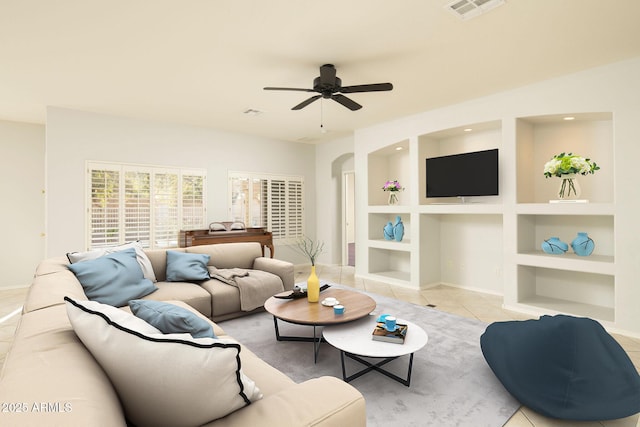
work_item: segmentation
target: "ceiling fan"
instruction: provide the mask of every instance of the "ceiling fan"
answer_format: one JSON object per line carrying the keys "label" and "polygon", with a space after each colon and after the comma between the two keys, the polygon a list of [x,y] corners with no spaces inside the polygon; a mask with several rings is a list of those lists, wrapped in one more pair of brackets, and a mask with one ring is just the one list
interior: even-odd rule
{"label": "ceiling fan", "polygon": [[381,91],[389,91],[393,89],[393,85],[389,83],[368,84],[351,86],[341,86],[341,79],[336,76],[336,69],[334,65],[330,64],[325,64],[320,67],[320,76],[315,78],[313,82],[313,89],[274,87],[265,87],[264,90],[278,90],[293,91],[316,92],[320,95],[314,95],[301,103],[293,107],[292,110],[299,110],[307,106],[313,102],[321,98],[332,99],[349,109],[353,111],[360,109],[363,106],[341,94],[346,93],[355,93]]}

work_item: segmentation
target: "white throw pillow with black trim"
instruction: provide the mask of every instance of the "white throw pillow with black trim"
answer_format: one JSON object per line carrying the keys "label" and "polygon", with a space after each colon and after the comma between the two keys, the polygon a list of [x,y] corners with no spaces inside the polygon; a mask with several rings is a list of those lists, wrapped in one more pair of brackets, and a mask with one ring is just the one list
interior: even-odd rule
{"label": "white throw pillow with black trim", "polygon": [[242,373],[240,359],[240,345],[233,339],[193,338],[186,334],[164,334],[152,332],[155,328],[130,313],[121,312],[128,316],[114,315],[113,307],[90,301],[77,301],[65,296],[68,316],[75,332],[108,375],[122,402],[128,421],[139,427],[169,425],[177,427],[201,425],[222,417],[261,398],[262,394],[254,382]]}

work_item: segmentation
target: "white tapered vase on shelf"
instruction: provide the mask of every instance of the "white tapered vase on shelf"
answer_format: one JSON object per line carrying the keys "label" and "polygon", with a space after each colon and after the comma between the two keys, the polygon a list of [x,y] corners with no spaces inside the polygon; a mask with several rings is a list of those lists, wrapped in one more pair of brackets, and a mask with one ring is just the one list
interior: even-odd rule
{"label": "white tapered vase on shelf", "polygon": [[570,175],[566,175],[561,178],[560,177],[561,181],[559,186],[557,195],[559,200],[574,200],[579,198],[581,194],[581,190],[576,173]]}
{"label": "white tapered vase on shelf", "polygon": [[391,205],[397,205],[399,202],[397,192],[391,191],[389,193],[388,204]]}

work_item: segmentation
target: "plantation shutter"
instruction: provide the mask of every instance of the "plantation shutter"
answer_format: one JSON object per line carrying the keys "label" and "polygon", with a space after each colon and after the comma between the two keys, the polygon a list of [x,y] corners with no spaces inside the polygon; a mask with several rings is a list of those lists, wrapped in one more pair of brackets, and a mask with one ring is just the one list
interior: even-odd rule
{"label": "plantation shutter", "polygon": [[233,220],[242,221],[249,226],[260,226],[265,227],[273,233],[273,238],[278,240],[291,239],[297,239],[303,236],[304,232],[303,221],[303,181],[301,177],[286,177],[241,173],[230,173],[230,212]]}
{"label": "plantation shutter", "polygon": [[206,172],[202,170],[185,170],[122,164],[112,164],[93,162],[87,162],[89,197],[87,215],[88,232],[87,245],[89,249],[116,245],[138,240],[142,243],[143,247],[154,248],[178,247],[178,234],[180,229],[204,228],[206,220]]}
{"label": "plantation shutter", "polygon": [[143,247],[150,247],[151,237],[151,173],[147,171],[125,170],[124,215],[124,241],[129,242],[138,240],[142,243]]}
{"label": "plantation shutter", "polygon": [[296,239],[303,236],[304,232],[302,218],[303,220],[303,209],[302,182],[299,180],[289,180],[287,183],[287,237],[294,238]]}
{"label": "plantation shutter", "polygon": [[90,244],[92,248],[111,246],[119,243],[120,237],[120,171],[105,167],[97,169],[93,169],[89,171],[90,181],[89,222],[92,230]]}
{"label": "plantation shutter", "polygon": [[182,195],[182,228],[191,229],[200,227],[206,222],[206,210],[204,193],[205,181],[205,175],[192,171],[187,172],[183,171],[182,176],[182,183],[181,187]]}
{"label": "plantation shutter", "polygon": [[177,246],[178,230],[178,174],[170,172],[154,173],[153,188],[154,231],[154,246],[161,248],[173,247]]}
{"label": "plantation shutter", "polygon": [[259,209],[260,215],[260,223],[270,229],[269,218],[268,200],[269,194],[269,181],[266,179],[259,179],[257,187],[259,189],[261,198],[260,199]]}
{"label": "plantation shutter", "polygon": [[269,211],[270,230],[272,231],[274,239],[286,238],[286,215],[285,182],[281,180],[271,180],[269,187],[270,192]]}
{"label": "plantation shutter", "polygon": [[247,225],[251,224],[255,225],[257,224],[251,222],[251,214],[253,207],[251,197],[250,178],[246,177],[239,177],[241,176],[230,179],[230,192],[232,201],[230,205],[231,209],[231,218],[235,221],[241,221]]}

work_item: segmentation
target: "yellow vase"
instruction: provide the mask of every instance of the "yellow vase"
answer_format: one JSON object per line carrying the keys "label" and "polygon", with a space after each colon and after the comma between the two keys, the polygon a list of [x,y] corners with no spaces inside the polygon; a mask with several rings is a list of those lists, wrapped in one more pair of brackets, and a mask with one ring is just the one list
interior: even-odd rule
{"label": "yellow vase", "polygon": [[320,285],[318,275],[317,277],[315,267],[313,264],[311,268],[311,273],[307,280],[307,290],[308,302],[312,303],[314,302],[318,302],[319,298],[319,289]]}

